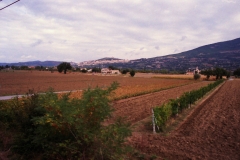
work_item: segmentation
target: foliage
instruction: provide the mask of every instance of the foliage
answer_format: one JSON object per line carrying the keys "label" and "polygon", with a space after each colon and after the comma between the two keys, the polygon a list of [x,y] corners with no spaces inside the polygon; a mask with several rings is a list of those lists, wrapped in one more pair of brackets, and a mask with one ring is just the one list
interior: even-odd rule
{"label": "foliage", "polygon": [[92,70],[92,72],[100,73],[101,71],[101,69],[96,67],[95,66]]}
{"label": "foliage", "polygon": [[131,77],[134,77],[135,73],[134,69],[133,71],[132,69],[130,72]]}
{"label": "foliage", "polygon": [[237,69],[233,72],[233,74],[234,76],[239,77],[240,77],[240,68],[239,68]]}
{"label": "foliage", "polygon": [[161,129],[159,130],[163,130],[167,121],[170,117],[172,114],[172,107],[169,103],[167,104],[163,104],[162,106],[154,108],[154,114],[156,123],[156,127],[157,126]]}
{"label": "foliage", "polygon": [[70,93],[63,95],[60,99],[51,89],[45,94],[30,94],[21,100],[17,98],[9,102],[5,105],[0,105],[0,122],[8,123],[9,129],[17,131],[16,139],[12,148],[14,152],[20,155],[18,159],[33,159],[37,154],[42,155],[42,158],[49,159],[120,159],[126,157],[126,147],[122,144],[125,142],[125,138],[131,134],[128,124],[123,123],[121,119],[112,124],[105,126],[102,124],[106,119],[110,117],[112,111],[108,97],[117,87],[118,83],[114,82],[108,89],[104,90],[99,88],[85,90],[81,99],[70,99],[69,97]]}
{"label": "foliage", "polygon": [[127,74],[129,71],[129,69],[124,69],[120,72],[123,74]]}
{"label": "foliage", "polygon": [[197,73],[194,74],[194,79],[197,80],[201,78],[201,75]]}
{"label": "foliage", "polygon": [[228,73],[225,69],[221,68],[216,68],[213,70],[205,70],[201,71],[201,75],[202,74],[207,76],[207,79],[209,79],[210,75],[216,76],[216,79],[222,79],[223,76],[228,76],[229,75],[229,71]]}
{"label": "foliage", "polygon": [[82,69],[81,72],[83,73],[87,73],[87,70],[86,69]]}
{"label": "foliage", "polygon": [[113,66],[109,66],[108,68],[112,70],[118,70],[118,68]]}
{"label": "foliage", "polygon": [[167,121],[171,116],[175,116],[176,115],[184,109],[190,107],[188,106],[194,103],[199,99],[201,98],[208,92],[223,82],[223,80],[219,80],[215,82],[208,85],[208,86],[200,88],[201,89],[190,91],[192,92],[187,92],[185,93],[177,99],[171,99],[170,102],[159,107],[158,106],[154,108],[154,113],[156,125],[159,129],[159,130],[163,130],[165,127]]}
{"label": "foliage", "polygon": [[71,70],[72,68],[71,64],[67,62],[63,62],[61,63],[57,66],[58,72],[59,72],[61,73],[63,70],[65,75],[67,70]]}

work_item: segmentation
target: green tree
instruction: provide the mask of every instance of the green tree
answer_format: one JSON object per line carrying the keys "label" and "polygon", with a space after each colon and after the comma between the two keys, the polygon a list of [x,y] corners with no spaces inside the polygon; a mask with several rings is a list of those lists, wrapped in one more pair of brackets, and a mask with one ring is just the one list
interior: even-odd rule
{"label": "green tree", "polygon": [[213,76],[213,71],[209,69],[207,70],[205,70],[201,71],[202,76],[203,75],[206,75],[208,80],[212,74]]}
{"label": "green tree", "polygon": [[71,64],[67,62],[63,62],[61,63],[57,66],[58,72],[62,73],[60,72],[64,71],[64,74],[66,74],[67,70],[71,70],[72,68]]}
{"label": "green tree", "polygon": [[129,69],[124,69],[120,72],[123,74],[127,74],[129,71]]}
{"label": "green tree", "polygon": [[240,68],[239,68],[237,69],[233,72],[233,74],[234,76],[239,77],[240,77]]}
{"label": "green tree", "polygon": [[194,79],[197,80],[201,78],[201,75],[197,73],[194,74]]}
{"label": "green tree", "polygon": [[132,69],[130,72],[131,77],[134,77],[135,73],[134,69],[133,71]]}
{"label": "green tree", "polygon": [[118,68],[113,66],[109,66],[108,68],[112,70],[118,70]]}
{"label": "green tree", "polygon": [[87,73],[87,70],[86,69],[82,69],[81,72],[83,73]]}
{"label": "green tree", "polygon": [[222,79],[223,76],[226,76],[227,78],[228,74],[228,73],[225,69],[221,68],[216,68],[213,70],[207,70],[201,71],[201,74],[206,75],[207,75],[207,80],[210,76],[211,75],[216,76],[216,79]]}
{"label": "green tree", "polygon": [[23,70],[29,70],[29,67],[27,66],[20,66],[20,69]]}
{"label": "green tree", "polygon": [[94,67],[92,70],[92,72],[100,73],[101,72],[101,68]]}

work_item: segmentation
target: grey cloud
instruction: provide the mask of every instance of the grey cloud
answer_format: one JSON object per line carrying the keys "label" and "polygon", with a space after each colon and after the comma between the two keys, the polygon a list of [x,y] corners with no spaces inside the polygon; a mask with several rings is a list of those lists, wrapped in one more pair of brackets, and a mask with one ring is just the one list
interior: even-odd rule
{"label": "grey cloud", "polygon": [[188,36],[182,36],[180,40],[180,41],[184,41],[187,37]]}
{"label": "grey cloud", "polygon": [[40,40],[37,40],[29,46],[34,47],[35,47],[43,43],[43,41],[39,39]]}
{"label": "grey cloud", "polygon": [[[74,1],[70,0],[66,1],[44,0],[39,1],[21,1],[3,12],[1,12],[0,23],[5,25],[1,26],[4,32],[1,32],[0,49],[0,53],[13,53],[14,49],[19,50],[22,46],[27,55],[38,52],[37,58],[42,59],[45,52],[49,55],[59,53],[59,59],[72,57],[76,61],[91,59],[97,54],[106,56],[115,54],[119,58],[128,56],[132,58],[152,57],[161,54],[175,53],[183,50],[218,41],[233,39],[239,37],[239,20],[238,15],[240,15],[239,6],[232,2],[240,3],[233,0],[224,0],[220,1],[210,0],[192,1],[188,0],[184,1],[177,1],[173,0],[129,1],[125,0],[119,1],[104,0],[102,1],[88,0]],[[14,47],[9,46],[9,39],[11,39],[11,43]],[[137,53],[141,49],[141,55]],[[82,55],[81,52],[88,52]]]}

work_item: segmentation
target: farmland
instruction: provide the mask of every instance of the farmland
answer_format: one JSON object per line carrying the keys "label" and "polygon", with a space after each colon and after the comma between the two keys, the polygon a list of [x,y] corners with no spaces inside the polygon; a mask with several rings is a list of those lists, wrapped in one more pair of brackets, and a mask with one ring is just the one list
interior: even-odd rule
{"label": "farmland", "polygon": [[226,159],[240,159],[240,131],[239,127],[240,113],[240,103],[239,99],[240,95],[240,80],[233,80],[231,81],[227,81],[218,91],[196,108],[178,128],[166,136],[138,131],[134,132],[130,140],[132,145],[136,148],[148,154],[159,156],[159,159]]}
{"label": "farmland", "polygon": [[[23,94],[27,93],[29,89],[33,90],[36,92],[45,92],[51,87],[56,91],[70,91],[83,90],[89,87],[93,88],[97,86],[103,88],[109,86],[113,81],[117,81],[120,85],[118,89],[114,98],[129,97],[136,94],[140,93],[149,92],[156,90],[164,89],[187,84],[193,83],[196,81],[184,79],[176,80],[172,79],[168,80],[164,79],[146,78],[141,76],[132,78],[127,76],[112,76],[97,74],[84,74],[77,72],[73,72],[65,75],[57,72],[52,73],[50,72],[32,71],[18,72],[14,72],[0,72],[0,96],[9,95],[16,95]],[[78,97],[82,94],[78,92],[79,93],[75,93],[75,97]]]}
{"label": "farmland", "polygon": [[113,81],[117,81],[120,85],[111,99],[111,106],[115,109],[111,118],[105,121],[105,124],[110,124],[120,116],[125,118],[126,121],[130,123],[133,132],[131,137],[128,138],[128,143],[140,152],[150,156],[153,155],[160,159],[240,159],[240,141],[239,136],[240,105],[239,101],[240,93],[240,81],[236,79],[231,81],[229,80],[207,99],[199,105],[196,104],[191,110],[185,120],[180,122],[178,126],[166,135],[157,133],[153,134],[151,130],[151,108],[166,103],[171,99],[179,97],[185,92],[198,89],[213,82],[211,81],[199,81],[191,80],[186,76],[168,77],[171,79],[163,78],[151,78],[157,76],[152,74],[137,74],[133,78],[128,76],[116,75],[111,76],[98,74],[85,74],[73,72],[66,75],[55,72],[54,73],[48,72],[35,71],[31,72],[0,72],[0,95],[25,94],[29,89],[33,89],[37,92],[45,92],[49,87],[53,87],[55,91],[74,91],[71,97],[80,97],[82,92],[77,90],[83,90],[89,87],[98,87],[105,88],[110,85]]}

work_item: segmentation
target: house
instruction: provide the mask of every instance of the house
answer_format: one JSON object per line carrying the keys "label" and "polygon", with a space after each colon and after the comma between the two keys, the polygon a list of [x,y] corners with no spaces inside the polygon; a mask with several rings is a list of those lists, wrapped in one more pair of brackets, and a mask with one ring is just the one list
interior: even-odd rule
{"label": "house", "polygon": [[119,70],[112,70],[108,68],[102,68],[101,71],[102,74],[121,74]]}
{"label": "house", "polygon": [[111,70],[111,74],[121,74],[119,70]]}
{"label": "house", "polygon": [[190,68],[186,71],[186,75],[193,75],[197,73],[198,75],[200,72],[200,71],[197,66],[195,69]]}
{"label": "house", "polygon": [[111,70],[108,68],[102,68],[101,70],[101,74],[102,73],[104,74],[111,73]]}
{"label": "house", "polygon": [[29,69],[35,69],[35,66],[28,66]]}

